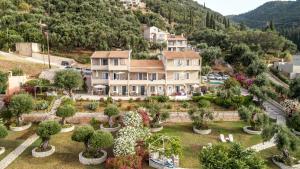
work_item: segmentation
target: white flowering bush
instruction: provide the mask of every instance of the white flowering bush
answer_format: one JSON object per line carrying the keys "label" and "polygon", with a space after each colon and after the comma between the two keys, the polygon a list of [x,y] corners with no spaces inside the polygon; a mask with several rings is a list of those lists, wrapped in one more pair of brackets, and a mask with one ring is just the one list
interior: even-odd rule
{"label": "white flowering bush", "polygon": [[283,106],[284,111],[290,115],[297,111],[297,110],[299,107],[299,102],[296,100],[291,100],[287,99],[285,100],[282,102],[281,103],[282,107]]}
{"label": "white flowering bush", "polygon": [[136,127],[131,126],[127,126],[119,130],[118,134],[118,138],[115,141],[114,147],[113,151],[115,156],[122,156],[131,155],[135,154],[135,149],[137,142],[138,141],[145,140],[149,135],[150,137],[150,132],[148,128]]}
{"label": "white flowering bush", "polygon": [[136,143],[134,139],[135,138],[125,136],[123,137],[119,137],[116,139],[115,140],[113,152],[115,156],[121,156],[134,155],[135,153],[135,149]]}
{"label": "white flowering bush", "polygon": [[126,112],[123,118],[123,122],[125,126],[140,127],[142,126],[142,118],[137,112],[129,111],[131,112]]}

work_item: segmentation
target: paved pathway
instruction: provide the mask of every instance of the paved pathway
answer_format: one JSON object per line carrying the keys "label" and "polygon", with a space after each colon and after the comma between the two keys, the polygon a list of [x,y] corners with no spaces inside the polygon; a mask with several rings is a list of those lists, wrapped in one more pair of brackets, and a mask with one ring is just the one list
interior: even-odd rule
{"label": "paved pathway", "polygon": [[[270,118],[275,119],[276,119],[276,123],[280,125],[286,125],[286,119],[284,115],[284,111],[281,108],[279,104],[275,102],[270,100],[263,103],[263,105],[266,109],[267,114]],[[275,146],[275,137],[277,136],[274,136],[271,140],[266,142],[255,145],[249,148],[252,149],[258,152]]]}
{"label": "paved pathway", "polygon": [[35,134],[31,136],[26,140],[19,146],[14,150],[11,152],[4,158],[0,161],[0,169],[5,169],[7,167],[20,155],[31,145],[40,137]]}
{"label": "paved pathway", "polygon": [[287,89],[289,89],[289,85],[284,82],[277,77],[273,74],[270,72],[269,72],[265,75],[267,75],[268,79],[272,81],[274,83],[283,87]]}

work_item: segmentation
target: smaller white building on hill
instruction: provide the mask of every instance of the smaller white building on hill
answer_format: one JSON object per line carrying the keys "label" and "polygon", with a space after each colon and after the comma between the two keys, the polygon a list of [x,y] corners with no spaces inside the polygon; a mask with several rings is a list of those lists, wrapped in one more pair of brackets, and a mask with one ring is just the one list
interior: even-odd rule
{"label": "smaller white building on hill", "polygon": [[282,62],[284,61],[279,62],[275,62],[274,64],[274,68],[275,68],[281,72],[286,75],[291,79],[294,79],[300,77],[300,55],[294,55],[292,61],[293,62]]}

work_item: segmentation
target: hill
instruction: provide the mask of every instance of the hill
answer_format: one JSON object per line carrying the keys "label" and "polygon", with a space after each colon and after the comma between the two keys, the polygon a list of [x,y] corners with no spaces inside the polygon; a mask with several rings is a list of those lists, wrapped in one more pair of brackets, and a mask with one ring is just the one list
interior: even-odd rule
{"label": "hill", "polygon": [[299,35],[300,31],[300,0],[296,1],[274,1],[268,2],[257,8],[249,12],[239,15],[231,16],[227,16],[236,22],[243,23],[252,28],[256,28],[263,29],[267,27],[272,21],[279,32],[295,42],[300,48],[300,39]]}
{"label": "hill", "polygon": [[[206,13],[210,12],[214,17],[216,24],[221,28],[223,16],[200,5],[192,0],[171,0],[167,1],[159,0],[144,0],[147,6],[146,13],[139,10],[128,10],[117,0],[51,0],[47,1],[39,0],[0,0],[0,49],[4,49],[13,48],[15,42],[25,41],[28,42],[37,42],[45,44],[45,38],[42,32],[48,29],[51,49],[57,51],[71,51],[79,48],[85,50],[109,50],[115,48],[128,49],[130,48],[137,52],[147,51],[150,44],[144,40],[140,29],[143,24],[154,25],[172,32],[189,34],[197,29],[205,26],[205,19]],[[47,27],[42,29],[39,23],[47,24]]]}
{"label": "hill", "polygon": [[267,22],[273,20],[275,24],[278,28],[283,28],[295,26],[300,26],[300,2],[299,0],[297,1],[274,1],[268,2],[264,4],[256,9],[246,13],[239,15],[231,16],[231,19],[237,22],[243,22],[248,26],[254,28],[262,28],[266,26]]}

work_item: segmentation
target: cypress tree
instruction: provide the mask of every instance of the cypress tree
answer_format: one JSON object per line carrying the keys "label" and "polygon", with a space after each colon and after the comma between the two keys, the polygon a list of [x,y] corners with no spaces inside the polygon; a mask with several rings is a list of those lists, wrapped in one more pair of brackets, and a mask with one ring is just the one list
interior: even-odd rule
{"label": "cypress tree", "polygon": [[211,27],[210,22],[210,14],[211,13],[207,12],[206,17],[206,27],[209,28]]}

